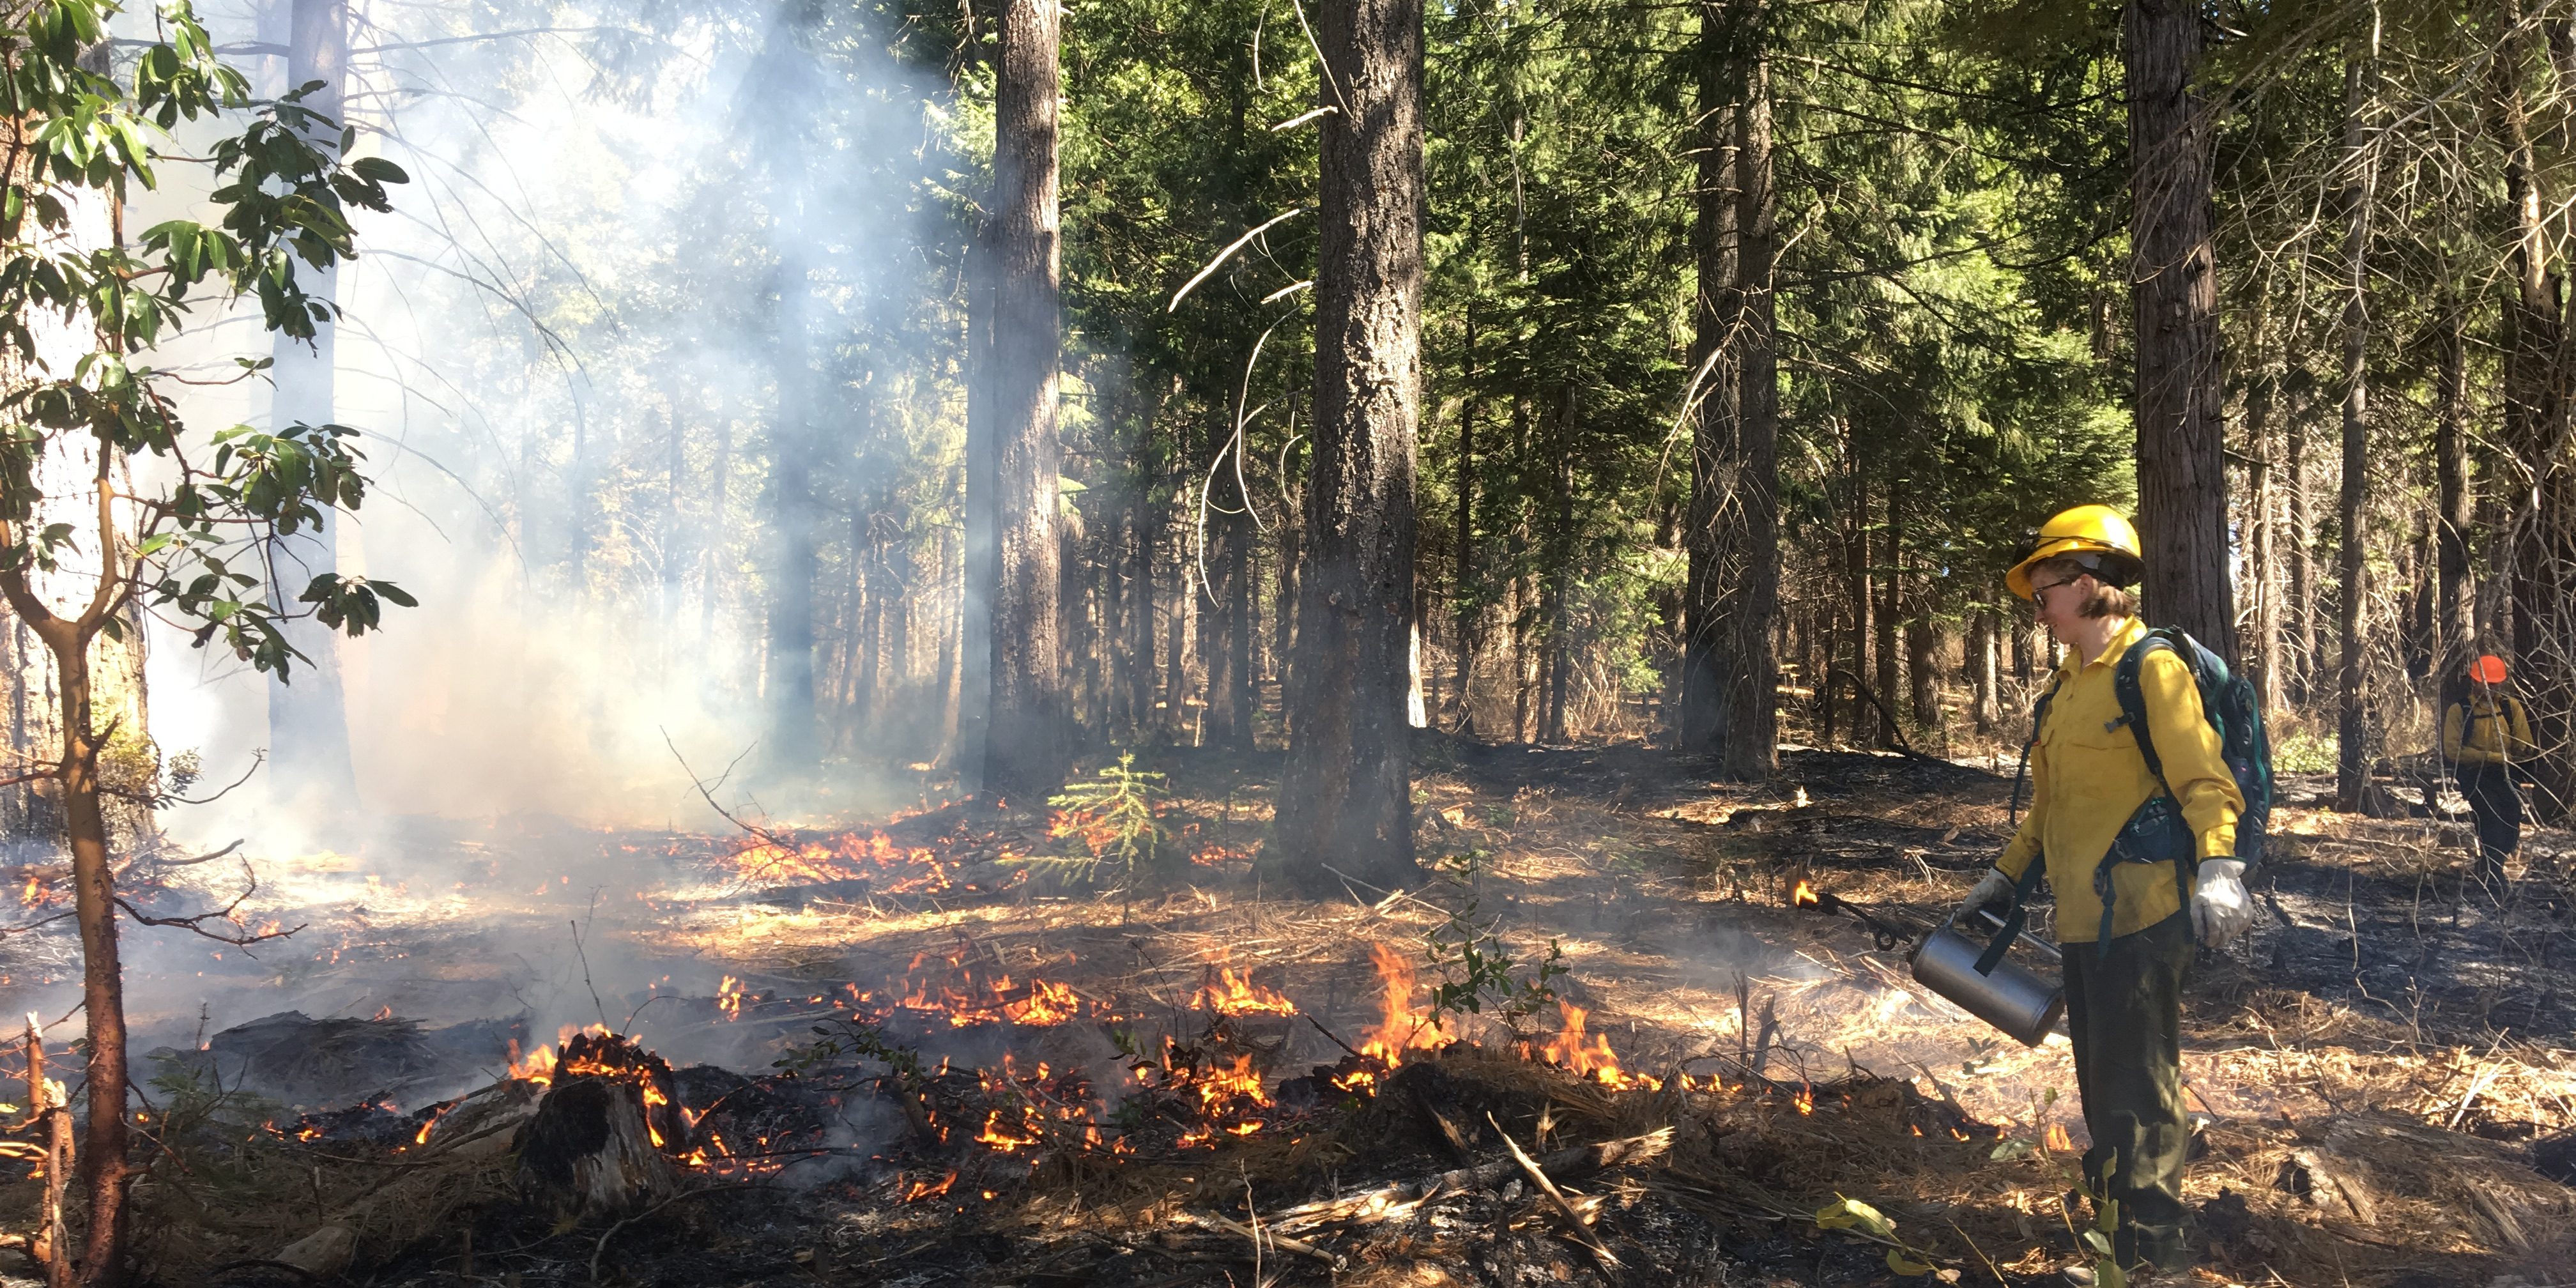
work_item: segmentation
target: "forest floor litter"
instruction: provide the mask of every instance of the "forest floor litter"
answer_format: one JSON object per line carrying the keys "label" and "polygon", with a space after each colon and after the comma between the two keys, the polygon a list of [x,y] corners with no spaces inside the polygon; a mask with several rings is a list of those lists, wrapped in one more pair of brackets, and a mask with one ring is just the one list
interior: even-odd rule
{"label": "forest floor litter", "polygon": [[[1057,892],[1026,861],[1081,839],[1061,815],[930,803],[871,829],[697,836],[540,829],[423,841],[484,858],[450,893],[361,880],[362,863],[304,859],[265,874],[269,915],[315,919],[254,981],[305,1007],[218,1025],[152,1059],[139,1246],[157,1283],[997,1285],[2046,1282],[2077,1257],[2081,1206],[2065,1202],[2084,1137],[2063,1037],[2023,1049],[1912,983],[1904,953],[2006,838],[2009,777],[1917,755],[1791,750],[1775,785],[1726,785],[1707,766],[1650,749],[1493,747],[1432,739],[1418,781],[1419,848],[1445,875],[1401,895],[1352,883],[1334,900],[1290,898],[1253,869],[1276,762],[1188,750],[1167,756],[1181,876],[1134,900]],[[2541,1285],[2563,1279],[2576,1200],[2576,1080],[2563,1045],[2576,1009],[2576,848],[2565,833],[2533,832],[2509,892],[2463,887],[2465,822],[2398,790],[2386,820],[2320,812],[2317,783],[2292,779],[2251,940],[2201,959],[2186,1004],[2185,1078],[2197,1128],[2189,1182],[2207,1283]],[[652,1141],[614,1206],[587,1212],[529,1158],[546,1092],[587,1078],[622,1090]],[[1552,949],[1566,970],[1526,1013],[1433,1015],[1434,944],[1472,942],[1529,978]],[[504,959],[563,940],[597,1024],[535,1033]],[[533,856],[578,845],[609,855],[637,888],[612,890]],[[36,1186],[0,1190],[0,1223],[26,1229]],[[488,908],[482,889],[535,880],[524,907]],[[12,942],[12,972],[42,970],[46,947]],[[139,1026],[186,1033],[178,1009]],[[138,1007],[177,988],[137,985]]]}

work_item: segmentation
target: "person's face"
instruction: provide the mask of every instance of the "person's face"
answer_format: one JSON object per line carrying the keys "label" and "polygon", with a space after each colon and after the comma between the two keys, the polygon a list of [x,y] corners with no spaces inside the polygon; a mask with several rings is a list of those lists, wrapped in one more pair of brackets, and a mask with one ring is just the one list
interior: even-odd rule
{"label": "person's face", "polygon": [[2038,623],[2054,632],[2062,639],[2081,621],[2081,605],[2090,597],[2095,580],[2090,573],[2078,572],[2070,575],[2061,570],[2048,569],[2032,579],[2034,610]]}

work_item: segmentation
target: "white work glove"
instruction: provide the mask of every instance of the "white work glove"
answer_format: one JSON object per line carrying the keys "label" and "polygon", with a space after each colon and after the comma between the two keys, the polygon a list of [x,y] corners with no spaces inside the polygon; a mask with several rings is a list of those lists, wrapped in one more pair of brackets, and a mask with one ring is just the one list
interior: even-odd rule
{"label": "white work glove", "polygon": [[2004,874],[1997,868],[1989,868],[1955,912],[1956,919],[1963,922],[1974,922],[1974,916],[1979,909],[2010,900],[2015,884],[2014,880]]}
{"label": "white work glove", "polygon": [[2250,896],[2242,880],[2246,864],[2234,859],[2207,859],[2198,864],[2198,888],[2193,898],[2191,910],[2195,931],[2200,942],[2213,948],[2226,946],[2247,930],[2254,918]]}

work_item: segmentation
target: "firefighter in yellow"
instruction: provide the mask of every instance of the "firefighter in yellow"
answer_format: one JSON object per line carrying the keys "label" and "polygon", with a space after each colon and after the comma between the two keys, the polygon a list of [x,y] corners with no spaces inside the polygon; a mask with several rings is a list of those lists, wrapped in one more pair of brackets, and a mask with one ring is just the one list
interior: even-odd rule
{"label": "firefighter in yellow", "polygon": [[2508,675],[2504,661],[2493,655],[2482,655],[2471,664],[2467,677],[2470,683],[2462,701],[2451,704],[2445,711],[2442,728],[2442,754],[2454,767],[2460,791],[2469,804],[2475,823],[2478,879],[2492,886],[2502,886],[2506,862],[2519,850],[2523,806],[2512,777],[2514,768],[2537,752],[2526,712],[2518,700],[2503,689]]}
{"label": "firefighter in yellow", "polygon": [[[2005,578],[2066,650],[2031,749],[2032,805],[2007,849],[1961,907],[1962,917],[2007,898],[2028,866],[2040,861],[2056,899],[2055,926],[2064,951],[2066,1013],[2090,1147],[2084,1159],[2088,1193],[2118,1203],[2117,1263],[2179,1271],[2187,1265],[2181,1185],[2189,1137],[2179,1072],[2180,997],[2197,941],[2219,946],[2241,934],[2253,916],[2233,845],[2244,798],[2223,760],[2220,738],[2206,718],[2190,667],[2171,649],[2150,650],[2138,671],[2148,726],[2165,774],[2159,781],[2124,722],[2114,687],[2115,668],[2146,630],[2129,589],[2145,572],[2136,530],[2117,510],[2092,504],[2061,512],[2042,528],[2038,545]],[[2065,1272],[2071,1283],[2091,1283],[2091,1271],[2078,1267]]]}

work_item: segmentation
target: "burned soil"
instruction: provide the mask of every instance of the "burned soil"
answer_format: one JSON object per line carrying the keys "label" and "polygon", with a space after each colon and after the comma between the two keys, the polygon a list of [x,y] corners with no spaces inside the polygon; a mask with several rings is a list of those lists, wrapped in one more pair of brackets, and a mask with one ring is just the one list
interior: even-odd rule
{"label": "burned soil", "polygon": [[[1817,1283],[2046,1282],[2077,1257],[2084,1205],[2066,1201],[2084,1136],[2063,1038],[2024,1049],[1913,984],[1904,954],[2008,833],[2009,774],[1916,756],[1793,751],[1774,785],[1725,785],[1711,767],[1641,747],[1558,750],[1433,742],[1417,793],[1424,886],[1291,898],[1257,867],[1273,764],[1175,752],[1169,826],[1177,871],[1124,896],[1085,893],[1028,860],[1085,851],[1081,818],[932,801],[869,827],[714,836],[420,825],[407,869],[365,855],[263,860],[264,916],[309,927],[249,969],[236,958],[161,963],[135,991],[157,1035],[140,1249],[159,1283],[586,1284]],[[2576,1089],[2564,1062],[2572,983],[2568,836],[2537,832],[2509,889],[2463,886],[2463,825],[2434,802],[2385,820],[2321,813],[2315,784],[2292,781],[2252,938],[2199,961],[2187,1006],[2185,1076],[2199,1128],[2189,1185],[2208,1283],[2546,1283],[2565,1253]],[[1476,1012],[1434,1003],[1471,968],[1461,944],[1554,996],[1486,990]],[[51,947],[10,943],[20,983],[41,979]],[[4,1197],[18,1229],[35,1199],[19,1182]],[[614,1177],[595,1162],[631,1134]]]}

